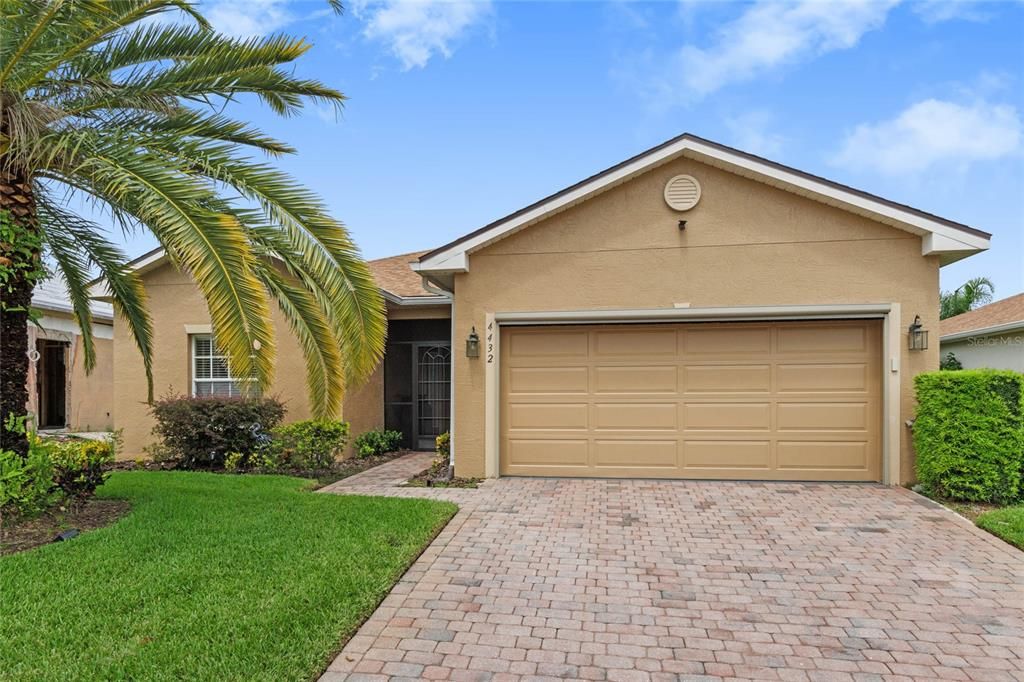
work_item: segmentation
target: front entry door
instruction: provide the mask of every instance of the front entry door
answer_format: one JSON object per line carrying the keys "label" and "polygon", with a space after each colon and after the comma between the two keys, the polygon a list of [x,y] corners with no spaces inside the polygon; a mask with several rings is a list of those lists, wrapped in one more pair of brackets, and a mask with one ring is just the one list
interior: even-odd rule
{"label": "front entry door", "polygon": [[416,399],[414,403],[414,443],[417,450],[434,450],[436,437],[449,429],[450,410],[451,348],[449,344],[414,344],[414,375],[416,383]]}

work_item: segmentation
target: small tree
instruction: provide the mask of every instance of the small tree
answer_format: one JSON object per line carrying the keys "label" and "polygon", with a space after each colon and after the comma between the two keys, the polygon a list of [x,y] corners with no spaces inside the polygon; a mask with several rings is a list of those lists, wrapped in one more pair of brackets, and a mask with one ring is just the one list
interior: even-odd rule
{"label": "small tree", "polygon": [[988,278],[979,277],[970,280],[952,292],[942,292],[940,299],[940,319],[945,319],[962,314],[982,305],[986,305],[992,301],[994,294],[994,286]]}

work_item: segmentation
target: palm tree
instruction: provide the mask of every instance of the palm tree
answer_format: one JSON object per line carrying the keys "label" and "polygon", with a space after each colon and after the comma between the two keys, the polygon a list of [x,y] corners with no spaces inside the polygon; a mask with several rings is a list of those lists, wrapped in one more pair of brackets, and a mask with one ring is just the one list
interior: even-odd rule
{"label": "palm tree", "polygon": [[940,319],[946,319],[969,311],[979,306],[988,304],[992,301],[994,293],[994,286],[988,278],[978,277],[970,280],[952,292],[942,292],[940,299]]}
{"label": "palm tree", "polygon": [[[340,108],[344,95],[316,81],[298,78],[286,66],[310,49],[308,42],[284,36],[238,39],[215,33],[188,0],[0,0],[0,389],[0,422],[25,412],[27,324],[32,288],[49,262],[66,280],[82,337],[86,368],[94,366],[88,286],[95,270],[111,294],[117,315],[134,337],[150,379],[152,339],[144,289],[120,250],[106,240],[103,229],[72,206],[90,205],[123,230],[148,229],[164,247],[172,262],[192,276],[207,301],[217,341],[237,370],[265,388],[271,380],[275,343],[270,317],[271,298],[281,308],[304,351],[312,404],[321,416],[337,414],[346,385],[366,377],[381,358],[386,330],[383,301],[361,256],[343,226],[330,216],[319,198],[253,154],[277,157],[295,149],[224,113],[225,107],[248,95],[282,116],[295,115],[308,100]],[[0,447],[25,452],[24,438],[0,426]],[[337,12],[340,0],[328,0]],[[165,14],[174,21],[153,20]]]}

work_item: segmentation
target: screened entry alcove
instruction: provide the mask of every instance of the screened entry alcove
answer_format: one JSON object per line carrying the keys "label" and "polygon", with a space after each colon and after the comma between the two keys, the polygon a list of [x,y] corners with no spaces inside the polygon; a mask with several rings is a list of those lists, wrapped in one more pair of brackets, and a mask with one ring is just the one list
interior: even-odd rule
{"label": "screened entry alcove", "polygon": [[434,450],[436,437],[450,428],[451,339],[449,319],[428,319],[424,320],[389,320],[387,348],[384,360],[384,402],[385,428],[402,432],[404,447],[419,450]]}

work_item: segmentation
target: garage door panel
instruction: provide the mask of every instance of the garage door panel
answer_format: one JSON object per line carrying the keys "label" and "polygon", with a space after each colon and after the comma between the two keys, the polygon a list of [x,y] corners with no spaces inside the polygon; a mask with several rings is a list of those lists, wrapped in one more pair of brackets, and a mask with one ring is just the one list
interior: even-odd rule
{"label": "garage door panel", "polygon": [[513,359],[554,358],[563,359],[573,357],[584,359],[588,357],[589,338],[586,331],[547,331],[533,334],[511,335],[507,340],[509,357]]}
{"label": "garage door panel", "polygon": [[511,406],[508,411],[508,427],[510,431],[519,431],[532,429],[553,430],[586,430],[588,426],[588,403],[518,403]]}
{"label": "garage door panel", "polygon": [[500,474],[529,475],[775,480],[879,480],[881,473],[881,322],[848,320],[825,322],[736,323],[536,327],[512,327],[501,330]]}
{"label": "garage door panel", "polygon": [[636,358],[659,357],[675,357],[677,353],[677,331],[669,326],[658,328],[638,328],[630,329],[624,328],[594,332],[593,337],[594,358],[608,358],[621,357]]}
{"label": "garage door panel", "polygon": [[866,392],[871,382],[869,365],[865,362],[856,363],[778,364],[776,370],[778,391],[783,393],[790,392]]}
{"label": "garage door panel", "polygon": [[595,431],[621,430],[625,431],[656,430],[678,430],[677,403],[640,403],[610,402],[592,405],[593,420],[592,427]]}
{"label": "garage door panel", "polygon": [[508,470],[513,470],[518,467],[547,467],[551,468],[568,467],[586,467],[588,463],[589,440],[583,439],[531,439],[516,438],[508,440],[506,456],[503,461]]}
{"label": "garage door panel", "polygon": [[587,394],[589,390],[589,370],[588,366],[574,367],[516,367],[509,370],[507,391],[512,395],[525,394]]}
{"label": "garage door panel", "polygon": [[676,440],[638,440],[598,439],[594,442],[594,463],[596,467],[651,468],[678,468],[678,444]]}
{"label": "garage door panel", "polygon": [[678,392],[678,370],[675,365],[647,366],[627,365],[623,366],[597,366],[594,370],[594,392],[600,394],[613,394],[626,393],[642,395],[659,394],[674,394]]}
{"label": "garage door panel", "polygon": [[686,365],[683,370],[683,388],[688,393],[768,393],[771,389],[771,366],[766,364],[752,365],[728,365]]}
{"label": "garage door panel", "polygon": [[848,403],[780,403],[777,407],[777,427],[778,431],[801,430],[852,430],[867,431],[869,424],[869,405],[864,402],[850,402]]}
{"label": "garage door panel", "polygon": [[769,353],[771,348],[771,328],[759,326],[715,325],[709,325],[698,327],[688,327],[683,334],[683,352],[692,356],[733,356],[739,354],[752,354],[763,355]]}
{"label": "garage door panel", "polygon": [[[687,440],[682,444],[684,469],[697,469],[726,471],[739,469],[767,471],[771,469],[771,442],[767,440]],[[723,477],[729,477],[727,472]]]}
{"label": "garage door panel", "polygon": [[689,430],[715,430],[719,431],[742,430],[769,430],[771,426],[771,403],[688,403],[682,403],[684,429]]}
{"label": "garage door panel", "polygon": [[777,351],[784,354],[794,353],[820,355],[827,353],[846,352],[861,353],[867,351],[868,341],[868,332],[866,327],[831,323],[822,325],[781,326],[777,328]]}
{"label": "garage door panel", "polygon": [[842,469],[865,471],[869,468],[869,450],[868,443],[863,441],[779,441],[777,445],[778,465],[780,469],[798,470],[819,470]]}

